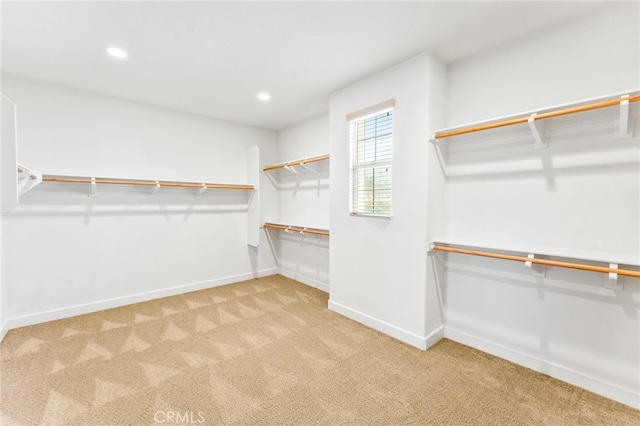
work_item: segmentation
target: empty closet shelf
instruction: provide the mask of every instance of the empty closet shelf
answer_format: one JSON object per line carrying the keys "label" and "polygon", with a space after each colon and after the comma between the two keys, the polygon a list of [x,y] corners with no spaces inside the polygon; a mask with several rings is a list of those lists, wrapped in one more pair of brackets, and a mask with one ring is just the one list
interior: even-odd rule
{"label": "empty closet shelf", "polygon": [[318,228],[314,228],[297,226],[288,225],[271,223],[266,223],[262,226],[265,228],[269,228],[273,229],[282,230],[286,232],[297,232],[303,234],[307,233],[308,234],[320,235],[329,236],[329,230],[322,229]]}
{"label": "empty closet shelf", "polygon": [[125,185],[157,187],[176,187],[208,189],[252,190],[256,189],[253,185],[233,184],[210,183],[204,182],[161,181],[157,180],[130,179],[112,178],[97,178],[73,176],[47,175],[45,173],[42,178],[43,182],[81,183],[98,184]]}
{"label": "empty closet shelf", "polygon": [[[524,256],[501,253],[493,251],[487,251],[458,247],[452,247],[450,243],[444,243],[434,242],[430,244],[430,250],[493,258],[514,261],[523,262],[529,266],[533,264],[548,266],[553,266],[595,272],[640,278],[640,271],[624,269],[618,269],[618,263],[634,265],[635,263],[626,263],[602,259],[587,259],[596,262],[608,263],[610,267],[596,266],[587,264],[538,258],[536,255],[542,255],[535,250],[523,250],[499,249],[495,248],[492,250],[501,251],[512,251],[528,253],[528,256]],[[572,257],[565,255],[554,255],[560,257]],[[547,254],[547,256],[555,256]]]}
{"label": "empty closet shelf", "polygon": [[284,163],[268,166],[262,169],[265,172],[278,169],[287,168],[300,165],[304,166],[306,164],[330,159],[329,153],[325,155],[317,156],[304,159],[296,160]]}
{"label": "empty closet shelf", "polygon": [[[531,124],[540,120],[572,114],[595,110],[609,107],[620,106],[622,116],[630,103],[636,102],[640,101],[640,93],[634,91],[619,95],[612,95],[600,98],[552,107],[536,111],[470,124],[441,130],[437,131],[433,134],[432,141],[445,138],[509,126],[519,124]],[[628,121],[623,118],[622,122]]]}

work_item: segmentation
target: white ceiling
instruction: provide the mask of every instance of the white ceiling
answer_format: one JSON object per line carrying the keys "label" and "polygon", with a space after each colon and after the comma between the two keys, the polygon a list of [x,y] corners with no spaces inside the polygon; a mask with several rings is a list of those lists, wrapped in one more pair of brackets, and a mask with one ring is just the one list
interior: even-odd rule
{"label": "white ceiling", "polygon": [[[279,129],[328,110],[329,93],[425,50],[430,50],[448,64],[514,38],[586,12],[603,3],[593,2],[417,1],[321,2],[12,2],[2,1],[2,71],[101,93],[270,129]],[[115,60],[105,53],[106,46],[120,45],[130,56],[123,60]],[[257,101],[256,93],[267,90],[273,98],[267,104]]]}

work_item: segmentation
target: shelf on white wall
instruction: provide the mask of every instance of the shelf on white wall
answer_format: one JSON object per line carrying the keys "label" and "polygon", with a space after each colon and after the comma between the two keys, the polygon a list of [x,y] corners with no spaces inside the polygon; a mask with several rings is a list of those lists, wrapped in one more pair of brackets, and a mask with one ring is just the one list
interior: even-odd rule
{"label": "shelf on white wall", "polygon": [[630,104],[640,101],[640,88],[619,93],[554,106],[517,114],[442,129],[434,132],[431,138],[432,142],[441,143],[445,139],[501,128],[519,125],[527,125],[533,140],[535,148],[545,148],[547,144],[547,137],[545,125],[545,121],[553,118],[613,107],[617,107],[619,113],[616,118],[616,128],[613,135],[619,138],[627,138],[632,137],[633,131],[629,113]]}
{"label": "shelf on white wall", "polygon": [[293,173],[297,173],[295,169],[296,166],[299,166],[308,170],[311,170],[305,166],[308,164],[322,161],[329,160],[330,156],[327,154],[318,156],[295,160],[277,164],[268,166],[262,169],[265,172],[282,169],[287,170]]}
{"label": "shelf on white wall", "polygon": [[297,225],[290,225],[277,223],[267,222],[262,226],[265,228],[279,230],[287,232],[303,234],[310,234],[324,236],[329,236],[330,234],[328,229],[317,228]]}
{"label": "shelf on white wall", "polygon": [[[29,189],[33,189],[37,184],[49,182],[56,183],[89,184],[89,195],[96,195],[96,189],[97,185],[116,185],[139,186],[148,187],[152,188],[151,196],[157,195],[161,187],[190,188],[197,190],[196,196],[199,197],[207,190],[211,189],[222,190],[246,190],[251,191],[255,190],[255,185],[214,183],[204,182],[187,181],[144,179],[134,179],[118,177],[98,177],[71,175],[53,174],[45,174],[28,169],[22,166],[18,166],[17,171],[19,177],[19,181],[31,181],[37,183],[29,185]],[[21,196],[28,191],[21,191]]]}
{"label": "shelf on white wall", "polygon": [[[190,188],[197,190],[195,196],[200,198],[206,190],[224,190],[257,191],[259,178],[259,150],[257,146],[248,148],[247,157],[247,176],[251,184],[235,184],[169,180],[86,176],[58,174],[48,174],[37,171],[18,163],[17,147],[18,143],[16,133],[17,121],[16,106],[2,93],[2,139],[1,147],[2,159],[1,211],[7,212],[19,204],[20,197],[42,183],[51,182],[58,183],[89,184],[88,191],[90,196],[96,195],[97,185],[121,185],[151,187],[150,197],[156,197],[161,187]],[[252,219],[250,229],[256,229],[251,241],[258,237],[259,215],[259,205],[258,196],[250,198],[249,205],[250,215]]]}
{"label": "shelf on white wall", "polygon": [[88,196],[96,196],[98,185],[118,185],[150,188],[149,197],[156,198],[163,187],[188,189],[195,191],[194,196],[199,199],[209,190],[220,191],[249,191],[251,195],[248,199],[247,206],[248,217],[247,222],[248,227],[247,244],[257,247],[259,243],[259,205],[258,186],[259,166],[258,168],[259,154],[258,146],[248,148],[247,175],[252,184],[237,184],[171,180],[147,179],[112,177],[100,177],[58,174],[45,174],[31,169],[23,165],[15,163],[10,168],[16,171],[11,172],[16,178],[12,187],[3,187],[3,198],[5,198],[5,191],[18,196],[10,203],[3,203],[3,213],[8,211],[19,204],[20,198],[30,190],[43,183],[74,184],[86,185]]}
{"label": "shelf on white wall", "polygon": [[[317,167],[309,167],[308,164],[315,163],[317,164],[329,160],[330,156],[327,154],[302,159],[294,160],[265,167],[262,170],[278,190],[293,191],[293,198],[300,188],[317,188],[318,191],[324,187],[328,188],[328,169],[326,165]],[[328,230],[300,225],[295,225],[283,224],[278,221],[265,223],[264,228],[280,229],[289,232],[295,232],[323,235],[329,235]],[[284,171],[289,173],[280,174],[278,178],[275,177],[269,172]],[[290,219],[285,220],[287,223]]]}
{"label": "shelf on white wall", "polygon": [[499,243],[483,241],[471,241],[462,239],[442,238],[436,238],[430,243],[461,247],[480,248],[496,251],[500,251],[522,253],[531,253],[544,256],[572,259],[596,262],[613,263],[632,266],[640,266],[640,255],[581,250],[566,248],[551,247],[508,243]]}
{"label": "shelf on white wall", "polygon": [[[640,255],[634,255],[590,251],[562,248],[555,248],[535,246],[523,246],[515,244],[501,244],[472,242],[463,240],[455,240],[447,238],[439,238],[429,242],[429,252],[438,251],[442,252],[485,257],[522,262],[526,267],[530,268],[533,274],[544,278],[546,266],[552,266],[601,273],[605,274],[604,287],[610,289],[623,290],[622,277],[628,277],[640,279],[640,270],[635,270],[619,268],[619,265],[640,266]],[[547,259],[547,257],[562,258],[604,263],[609,266],[596,266],[588,264]],[[515,255],[506,253],[519,253]]]}
{"label": "shelf on white wall", "polygon": [[[285,204],[280,206],[280,214],[271,217],[272,221],[267,221],[262,225],[266,238],[270,245],[280,274],[304,283],[327,292],[329,291],[328,276],[328,253],[330,241],[329,230],[317,225],[326,224],[328,218],[321,213],[320,205],[314,203],[321,202],[328,195],[329,185],[329,154],[325,154],[276,164],[265,167],[262,170],[279,194],[279,200]],[[317,226],[310,226],[314,221]]]}
{"label": "shelf on white wall", "polygon": [[318,156],[295,160],[268,166],[261,169],[277,190],[296,190],[302,188],[319,188],[328,187],[328,166],[326,163],[331,157],[327,154]]}

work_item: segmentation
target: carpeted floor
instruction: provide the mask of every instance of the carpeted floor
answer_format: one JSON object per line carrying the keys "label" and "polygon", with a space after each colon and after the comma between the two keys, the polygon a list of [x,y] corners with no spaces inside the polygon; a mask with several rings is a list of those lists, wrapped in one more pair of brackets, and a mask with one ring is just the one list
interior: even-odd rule
{"label": "carpeted floor", "polygon": [[327,294],[280,276],[273,276],[9,331],[1,346],[1,425],[79,425],[232,424],[255,425],[312,424],[334,425],[339,424],[394,425],[419,424],[458,425],[573,425],[577,424],[640,425],[640,412],[570,385],[445,339],[426,352],[415,349],[327,310]]}

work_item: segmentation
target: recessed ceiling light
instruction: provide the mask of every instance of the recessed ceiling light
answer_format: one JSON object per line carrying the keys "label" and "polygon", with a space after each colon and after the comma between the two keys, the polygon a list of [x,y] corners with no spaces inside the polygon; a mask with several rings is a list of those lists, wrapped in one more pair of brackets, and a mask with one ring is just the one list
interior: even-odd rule
{"label": "recessed ceiling light", "polygon": [[123,50],[117,47],[110,47],[106,49],[108,53],[113,56],[120,59],[125,58],[129,55]]}
{"label": "recessed ceiling light", "polygon": [[257,97],[258,99],[265,102],[269,100],[270,99],[270,95],[269,94],[265,92],[262,92],[257,95]]}

